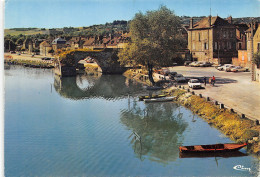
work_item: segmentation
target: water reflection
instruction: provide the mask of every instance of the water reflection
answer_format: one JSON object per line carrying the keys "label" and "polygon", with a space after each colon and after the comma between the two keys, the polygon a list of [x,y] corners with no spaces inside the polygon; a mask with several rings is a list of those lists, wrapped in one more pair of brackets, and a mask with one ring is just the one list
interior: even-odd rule
{"label": "water reflection", "polygon": [[121,111],[120,119],[123,124],[132,130],[133,134],[130,135],[132,147],[137,157],[143,160],[148,157],[152,161],[156,161],[160,163],[166,164],[171,161],[175,161],[179,156],[179,152],[178,147],[182,143],[183,139],[183,133],[188,126],[186,122],[182,118],[183,114],[177,111],[178,105],[174,103],[167,103],[145,104],[143,109],[137,101],[131,101],[133,102],[128,104],[130,105],[128,108]]}
{"label": "water reflection", "polygon": [[235,152],[230,152],[208,153],[179,153],[179,157],[182,158],[200,158],[217,157],[227,158],[232,157],[241,157],[246,156],[248,155],[244,153],[239,151],[233,151]]}
{"label": "water reflection", "polygon": [[57,92],[63,97],[75,100],[85,99],[89,98],[100,97],[107,99],[116,99],[127,96],[130,94],[141,92],[143,91],[143,86],[121,75],[78,75],[75,77],[69,77],[61,78],[57,76],[54,77],[54,87]]}

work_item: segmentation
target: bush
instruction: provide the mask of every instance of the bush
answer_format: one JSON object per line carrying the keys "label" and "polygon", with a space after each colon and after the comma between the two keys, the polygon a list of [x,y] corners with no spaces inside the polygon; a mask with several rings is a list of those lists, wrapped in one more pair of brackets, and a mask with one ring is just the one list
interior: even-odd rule
{"label": "bush", "polygon": [[258,131],[249,129],[250,130],[246,130],[242,136],[241,139],[244,139],[242,140],[247,141],[253,138],[254,137],[255,137],[259,136],[259,132]]}

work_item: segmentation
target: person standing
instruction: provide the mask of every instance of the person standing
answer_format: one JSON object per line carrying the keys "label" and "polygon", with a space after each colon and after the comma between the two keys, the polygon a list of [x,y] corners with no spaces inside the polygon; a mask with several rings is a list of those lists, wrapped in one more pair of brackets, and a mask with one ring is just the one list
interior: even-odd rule
{"label": "person standing", "polygon": [[215,81],[215,77],[213,75],[212,80],[212,84],[214,87]]}
{"label": "person standing", "polygon": [[205,76],[204,77],[203,81],[204,79],[204,84],[206,87],[206,84],[207,80]]}

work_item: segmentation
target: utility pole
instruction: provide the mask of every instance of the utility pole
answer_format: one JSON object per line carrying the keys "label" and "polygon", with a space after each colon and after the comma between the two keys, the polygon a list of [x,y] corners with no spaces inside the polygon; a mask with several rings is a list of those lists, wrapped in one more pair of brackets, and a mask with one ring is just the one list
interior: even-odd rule
{"label": "utility pole", "polygon": [[251,38],[250,36],[251,40],[251,63],[252,77],[252,81],[255,81],[255,66],[253,60],[254,51],[253,46],[254,48],[253,43],[253,34],[254,36],[253,31],[253,21],[252,19],[251,26]]}
{"label": "utility pole", "polygon": [[[220,64],[220,60],[219,55],[220,44],[216,45],[218,46],[218,66]],[[219,43],[219,42],[218,41],[218,43]]]}

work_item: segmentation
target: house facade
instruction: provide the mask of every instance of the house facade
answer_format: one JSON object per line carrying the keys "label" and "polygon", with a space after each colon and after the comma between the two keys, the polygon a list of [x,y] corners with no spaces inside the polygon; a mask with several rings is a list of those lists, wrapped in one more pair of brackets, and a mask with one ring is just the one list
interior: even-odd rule
{"label": "house facade", "polygon": [[54,51],[58,51],[56,50],[58,49],[66,48],[66,40],[61,38],[57,38],[52,41],[52,46]]}
{"label": "house facade", "polygon": [[198,22],[194,24],[192,18],[190,21],[190,26],[188,29],[188,48],[190,51],[193,61],[205,61],[212,62],[217,64],[232,63],[232,57],[237,56],[236,43],[237,39],[236,38],[236,27],[231,23],[217,16],[213,17],[209,16],[204,18]]}
{"label": "house facade", "polygon": [[52,48],[51,44],[49,43],[51,42],[46,41],[42,41],[44,42],[40,43],[40,55],[46,56],[50,54],[48,53]]}

